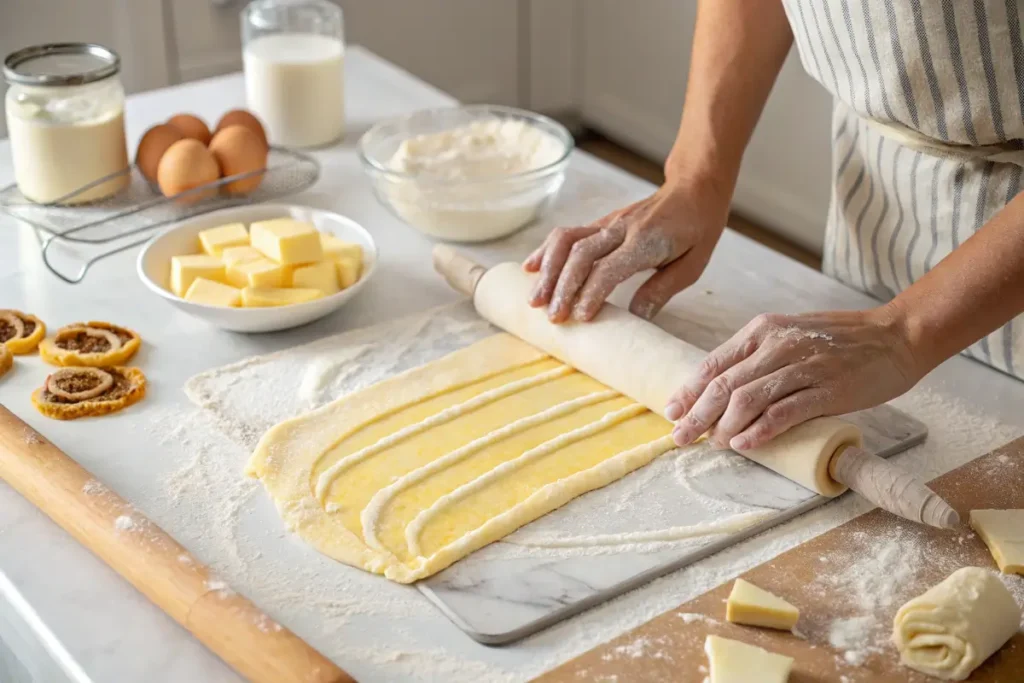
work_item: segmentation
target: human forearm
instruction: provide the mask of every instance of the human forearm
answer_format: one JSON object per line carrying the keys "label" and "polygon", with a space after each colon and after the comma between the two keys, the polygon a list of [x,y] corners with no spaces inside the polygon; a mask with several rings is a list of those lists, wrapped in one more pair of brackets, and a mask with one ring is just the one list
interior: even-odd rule
{"label": "human forearm", "polygon": [[980,230],[941,261],[922,278],[895,298],[888,306],[899,318],[922,374],[926,373],[945,360],[993,331],[1024,311],[1024,194],[1020,194]]}
{"label": "human forearm", "polygon": [[745,0],[700,0],[684,108],[678,135],[665,167],[669,181],[681,176],[697,175],[724,185],[727,192],[731,193],[745,148],[748,143],[793,40],[792,34],[780,0],[752,2]]}

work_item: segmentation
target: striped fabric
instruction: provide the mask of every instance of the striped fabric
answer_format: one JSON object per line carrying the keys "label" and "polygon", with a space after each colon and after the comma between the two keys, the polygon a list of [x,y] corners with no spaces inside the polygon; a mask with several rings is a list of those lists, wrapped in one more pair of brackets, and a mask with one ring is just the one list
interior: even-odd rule
{"label": "striped fabric", "polygon": [[[940,158],[904,147],[865,122],[862,117],[898,122],[928,137],[955,144],[988,145],[1024,139],[1024,4],[1014,0],[783,0],[805,70],[834,95],[833,138],[833,185],[824,252],[825,274],[885,301],[921,277],[1001,209],[1021,190],[1022,167],[1010,164]],[[1024,318],[1019,318],[967,349],[964,354],[1024,379]]]}

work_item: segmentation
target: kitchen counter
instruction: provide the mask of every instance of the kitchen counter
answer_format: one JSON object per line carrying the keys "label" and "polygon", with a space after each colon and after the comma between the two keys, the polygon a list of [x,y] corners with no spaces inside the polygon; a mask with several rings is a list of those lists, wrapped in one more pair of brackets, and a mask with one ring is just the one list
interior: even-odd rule
{"label": "kitchen counter", "polygon": [[[458,296],[430,269],[430,241],[388,213],[374,198],[356,159],[355,140],[375,121],[417,109],[452,104],[450,98],[365,51],[353,47],[346,56],[348,134],[341,144],[315,152],[323,167],[320,181],[307,192],[283,200],[338,211],[362,223],[376,238],[382,256],[378,274],[357,298],[335,315],[305,327],[278,334],[245,336],[219,331],[185,315],[144,288],[135,275],[137,248],[99,263],[80,285],[66,285],[48,272],[41,262],[37,237],[30,228],[0,213],[0,305],[36,313],[52,327],[83,319],[108,319],[137,329],[145,342],[137,361],[150,378],[152,391],[142,405],[109,418],[62,423],[46,420],[32,408],[28,396],[46,374],[39,360],[21,362],[0,384],[0,401],[145,513],[147,492],[171,469],[160,444],[137,425],[151,411],[186,402],[181,389],[187,377],[219,365],[456,301]],[[239,678],[220,660],[21,497],[0,482],[0,567],[89,677],[96,681],[233,681]],[[847,308],[870,305],[868,298],[822,278],[799,264],[727,231],[703,280],[669,307],[680,319],[692,319],[698,292],[722,292],[723,312],[715,323],[734,330],[759,310],[793,311],[826,306]],[[485,263],[522,258],[553,225],[585,222],[652,191],[651,185],[578,152],[569,170],[573,191],[562,195],[549,218],[509,239],[467,250]],[[924,381],[929,390],[971,406],[972,411],[1017,428],[1024,428],[1024,384],[964,358],[954,358]],[[178,111],[191,111],[213,123],[222,112],[244,104],[243,80],[237,74],[129,97],[127,109],[128,138],[132,149],[144,129]],[[470,642],[438,613],[434,641],[456,658],[493,656],[505,670],[515,670],[537,656],[537,649],[558,647],[542,639],[494,651]],[[702,346],[722,335],[697,324],[673,331]],[[360,680],[373,679],[376,665],[371,661],[337,661]],[[0,184],[12,182],[9,144],[0,140]],[[275,615],[290,626],[287,615]]]}

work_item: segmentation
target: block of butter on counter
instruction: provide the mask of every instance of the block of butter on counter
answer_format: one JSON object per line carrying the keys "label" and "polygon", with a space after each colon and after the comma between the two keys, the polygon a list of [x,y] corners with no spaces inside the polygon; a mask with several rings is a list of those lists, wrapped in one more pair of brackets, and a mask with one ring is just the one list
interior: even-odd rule
{"label": "block of butter on counter", "polygon": [[172,257],[171,268],[171,289],[178,297],[183,297],[194,280],[199,277],[214,281],[225,282],[225,265],[218,257],[207,255],[186,255]]}
{"label": "block of butter on counter", "polygon": [[317,262],[323,259],[323,250],[321,244],[320,234],[312,225],[288,218],[254,222],[250,227],[250,237],[252,246],[277,263],[283,265]]}
{"label": "block of butter on counter", "polygon": [[300,288],[277,288],[247,287],[242,290],[242,302],[245,307],[266,307],[281,306],[307,302],[321,297],[325,294],[318,289]]}
{"label": "block of butter on counter", "polygon": [[202,251],[208,255],[219,256],[225,249],[233,247],[248,246],[251,241],[243,223],[233,223],[209,229],[200,232],[198,237]]}
{"label": "block of butter on counter", "polygon": [[229,307],[238,307],[242,304],[241,291],[234,287],[200,277],[198,277],[191,284],[183,298],[188,301],[207,305]]}

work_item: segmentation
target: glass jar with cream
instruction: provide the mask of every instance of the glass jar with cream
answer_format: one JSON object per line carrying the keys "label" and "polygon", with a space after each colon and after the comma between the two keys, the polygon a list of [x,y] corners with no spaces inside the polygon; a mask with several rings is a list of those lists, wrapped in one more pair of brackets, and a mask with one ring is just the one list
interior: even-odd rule
{"label": "glass jar with cream", "polygon": [[6,96],[6,118],[17,186],[24,196],[37,203],[77,204],[106,198],[123,189],[130,181],[129,165],[124,128],[124,90],[119,76],[120,60],[115,52],[99,45],[80,43],[56,43],[25,48],[8,55],[4,62],[4,76],[10,86]]}

